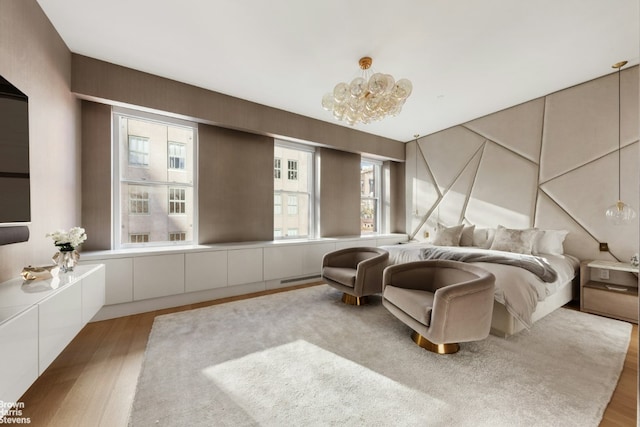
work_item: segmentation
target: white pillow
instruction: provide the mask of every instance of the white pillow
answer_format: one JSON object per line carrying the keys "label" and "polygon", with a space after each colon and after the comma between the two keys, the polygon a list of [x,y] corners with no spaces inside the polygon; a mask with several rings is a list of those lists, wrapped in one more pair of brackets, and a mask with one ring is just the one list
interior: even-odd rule
{"label": "white pillow", "polygon": [[447,227],[440,223],[437,223],[436,234],[432,243],[432,244],[438,246],[459,246],[460,239],[463,229],[464,225],[462,224],[450,227]]}
{"label": "white pillow", "polygon": [[485,228],[475,228],[473,235],[473,246],[481,248],[487,249],[491,246],[495,232],[495,229]]}
{"label": "white pillow", "polygon": [[506,251],[509,252],[525,254],[531,254],[534,242],[538,235],[538,230],[532,229],[509,229],[502,226],[498,225],[493,241],[490,248],[492,250]]}
{"label": "white pillow", "polygon": [[465,225],[463,228],[459,243],[460,246],[474,246],[474,235],[475,225]]}
{"label": "white pillow", "polygon": [[538,254],[549,254],[562,255],[564,254],[563,243],[568,234],[568,230],[540,230],[533,249],[531,253]]}

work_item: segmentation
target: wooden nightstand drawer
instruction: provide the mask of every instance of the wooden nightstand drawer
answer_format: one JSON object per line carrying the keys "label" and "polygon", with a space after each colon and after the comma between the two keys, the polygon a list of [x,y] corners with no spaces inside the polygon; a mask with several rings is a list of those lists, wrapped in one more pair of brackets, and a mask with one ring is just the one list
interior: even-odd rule
{"label": "wooden nightstand drawer", "polygon": [[638,322],[638,292],[637,288],[630,288],[622,286],[610,285],[619,289],[627,289],[624,291],[615,290],[605,287],[607,285],[591,282],[583,286],[583,310],[589,312],[631,321]]}

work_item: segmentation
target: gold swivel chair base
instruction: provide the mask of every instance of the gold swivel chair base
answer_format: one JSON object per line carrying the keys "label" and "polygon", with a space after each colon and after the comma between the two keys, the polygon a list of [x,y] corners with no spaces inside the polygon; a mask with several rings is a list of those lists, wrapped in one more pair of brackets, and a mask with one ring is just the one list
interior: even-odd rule
{"label": "gold swivel chair base", "polygon": [[364,305],[368,303],[368,298],[365,296],[361,297],[357,297],[346,293],[343,293],[342,300],[343,303],[350,305],[354,305],[359,306]]}
{"label": "gold swivel chair base", "polygon": [[418,333],[414,331],[411,336],[414,342],[419,346],[429,351],[439,354],[450,354],[458,352],[460,348],[459,344],[457,343],[436,344],[428,340]]}

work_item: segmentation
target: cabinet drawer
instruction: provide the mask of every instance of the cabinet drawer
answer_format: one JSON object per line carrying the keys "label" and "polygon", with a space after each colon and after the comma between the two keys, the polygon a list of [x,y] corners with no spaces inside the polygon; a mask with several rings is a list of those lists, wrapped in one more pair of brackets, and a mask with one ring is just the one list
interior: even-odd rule
{"label": "cabinet drawer", "polygon": [[585,311],[592,312],[626,320],[638,321],[638,295],[634,292],[623,292],[597,288],[587,287],[583,287],[583,307]]}

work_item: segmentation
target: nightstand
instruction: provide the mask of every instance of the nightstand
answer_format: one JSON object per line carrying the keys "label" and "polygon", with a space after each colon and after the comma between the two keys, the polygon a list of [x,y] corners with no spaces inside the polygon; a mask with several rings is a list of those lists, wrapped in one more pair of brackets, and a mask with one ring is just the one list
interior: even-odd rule
{"label": "nightstand", "polygon": [[638,268],[626,263],[596,260],[597,261],[585,261],[581,263],[580,276],[580,307],[582,311],[628,321],[638,323]]}

